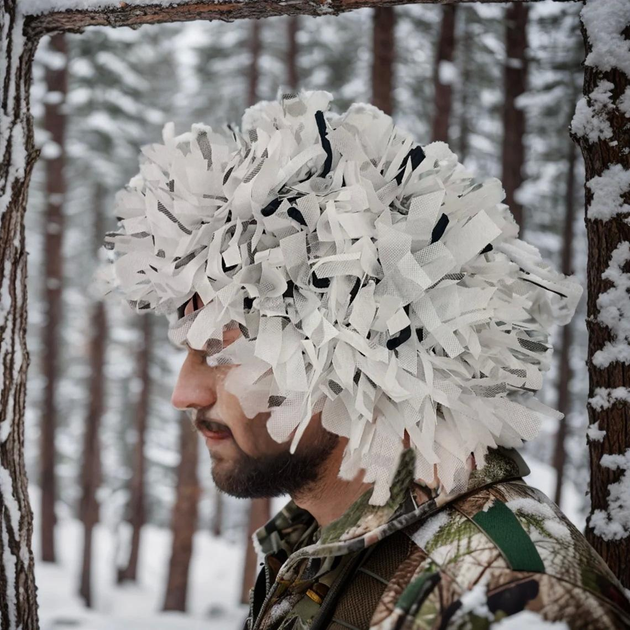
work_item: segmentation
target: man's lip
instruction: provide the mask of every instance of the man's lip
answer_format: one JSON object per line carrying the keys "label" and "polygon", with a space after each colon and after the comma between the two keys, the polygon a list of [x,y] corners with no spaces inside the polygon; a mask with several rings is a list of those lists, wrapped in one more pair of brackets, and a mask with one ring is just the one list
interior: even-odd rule
{"label": "man's lip", "polygon": [[[197,419],[195,423],[197,429],[204,437],[217,440],[218,439],[227,439],[232,437],[231,429],[224,423],[214,418],[209,418],[205,419]],[[209,424],[210,423],[224,427],[220,430],[213,430]]]}

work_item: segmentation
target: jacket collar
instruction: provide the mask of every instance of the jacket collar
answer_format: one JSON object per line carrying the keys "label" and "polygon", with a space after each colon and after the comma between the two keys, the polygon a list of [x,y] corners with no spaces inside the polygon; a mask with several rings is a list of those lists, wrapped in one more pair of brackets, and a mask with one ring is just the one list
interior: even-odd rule
{"label": "jacket collar", "polygon": [[[484,466],[471,472],[467,485],[463,490],[446,493],[414,480],[415,458],[413,450],[409,449],[403,452],[392,486],[389,502],[382,506],[369,505],[372,490],[368,490],[339,518],[320,530],[311,514],[291,501],[265,525],[255,532],[254,537],[264,554],[279,554],[285,558],[299,550],[306,556],[322,556],[341,555],[366,547],[429,514],[461,496],[485,486],[526,476],[531,472],[517,450],[499,447],[488,452]],[[314,536],[317,543],[311,545]]]}

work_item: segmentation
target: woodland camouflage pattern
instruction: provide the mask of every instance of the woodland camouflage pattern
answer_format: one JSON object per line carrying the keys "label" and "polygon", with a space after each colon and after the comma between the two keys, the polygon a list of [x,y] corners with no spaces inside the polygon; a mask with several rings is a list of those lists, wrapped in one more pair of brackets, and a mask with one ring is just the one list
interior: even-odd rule
{"label": "woodland camouflage pattern", "polygon": [[[249,630],[304,630],[314,628],[374,630],[416,630],[435,629],[482,630],[496,626],[499,621],[524,610],[535,611],[546,621],[564,621],[571,630],[630,629],[630,605],[619,582],[583,536],[546,496],[520,479],[530,471],[516,450],[499,449],[490,452],[485,467],[472,473],[467,492],[456,496],[442,496],[413,480],[413,451],[404,451],[388,503],[384,506],[369,505],[369,492],[362,496],[341,518],[320,530],[311,515],[291,502],[254,536],[264,555],[264,566],[250,595],[250,612],[245,627]],[[388,561],[395,563],[385,581],[367,569],[368,561],[351,579],[335,581],[361,553],[377,555],[374,549],[385,548]],[[356,598],[343,608],[338,599],[331,623],[320,624],[316,617],[326,605],[326,592],[332,583],[343,585],[340,592],[358,589]],[[356,618],[370,619],[370,614],[357,614],[357,606],[370,606],[372,621],[360,623]]]}

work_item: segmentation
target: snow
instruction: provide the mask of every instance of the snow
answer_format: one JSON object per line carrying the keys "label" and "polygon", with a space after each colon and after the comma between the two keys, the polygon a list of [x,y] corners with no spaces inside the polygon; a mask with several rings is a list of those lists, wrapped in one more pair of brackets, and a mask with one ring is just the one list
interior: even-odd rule
{"label": "snow", "polygon": [[617,102],[617,107],[625,116],[630,118],[630,86],[625,89],[624,93],[620,96]]}
{"label": "snow", "polygon": [[602,278],[609,280],[613,283],[613,287],[599,295],[597,299],[597,306],[599,310],[598,321],[610,329],[613,340],[605,344],[603,348],[594,353],[592,361],[595,366],[601,368],[606,368],[613,362],[630,363],[630,347],[627,343],[630,339],[630,274],[624,272],[624,267],[630,259],[630,243],[626,241],[620,243],[612,253],[609,267],[602,273]]}
{"label": "snow", "polygon": [[602,80],[590,94],[588,98],[582,97],[577,103],[575,113],[571,122],[571,131],[580,136],[586,136],[592,144],[598,140],[612,138],[613,132],[608,117],[613,109],[611,98],[611,92],[614,87],[612,83],[606,80]]}
{"label": "snow", "polygon": [[3,554],[3,567],[7,582],[6,587],[6,592],[9,599],[8,604],[9,630],[16,630],[17,604],[15,590],[16,560],[15,556],[10,552],[9,543],[9,537],[6,523],[4,519],[1,519],[1,530]]}
{"label": "snow", "polygon": [[449,521],[449,516],[447,511],[442,511],[428,519],[425,524],[421,527],[413,534],[412,539],[421,549],[425,549],[426,545],[431,541],[438,532],[442,526],[446,525]]}
{"label": "snow", "polygon": [[599,429],[599,423],[598,421],[594,423],[589,425],[587,429],[587,436],[589,440],[594,441],[602,441],[606,434],[607,431]]}
{"label": "snow", "polygon": [[484,617],[492,621],[494,619],[494,615],[489,609],[487,605],[487,583],[489,580],[489,574],[485,574],[479,582],[475,584],[473,588],[467,591],[460,596],[461,607],[458,611],[458,617],[463,614],[472,613],[476,616],[480,617]]}
{"label": "snow", "polygon": [[[168,530],[148,525],[142,531],[138,583],[119,586],[115,583],[116,564],[115,559],[116,545],[114,533],[102,524],[94,529],[94,551],[92,584],[95,608],[91,610],[86,608],[77,594],[79,583],[83,534],[81,522],[68,518],[60,518],[56,534],[59,559],[57,564],[35,562],[41,630],[53,630],[62,626],[71,626],[79,630],[119,630],[126,627],[135,630],[241,630],[248,607],[238,604],[244,545],[213,536],[208,532],[200,531],[195,535],[189,582],[188,613],[161,612],[170,551],[171,536]],[[33,538],[37,560],[39,538],[36,534]],[[39,529],[36,513],[35,533]],[[39,502],[33,501],[34,508]]]}
{"label": "snow", "polygon": [[527,497],[515,499],[505,503],[513,512],[520,512],[544,519],[542,525],[545,530],[551,535],[557,538],[570,541],[571,537],[570,530],[559,520],[554,511],[549,505]]}
{"label": "snow", "polygon": [[593,194],[593,198],[587,210],[587,218],[592,219],[608,220],[621,213],[630,213],[630,205],[623,203],[622,194],[627,193],[630,188],[630,170],[626,170],[621,164],[612,164],[599,175],[588,180],[586,184]]}
{"label": "snow", "polygon": [[598,411],[601,411],[610,407],[617,401],[621,401],[630,402],[630,389],[625,387],[607,388],[595,388],[595,395],[588,400],[589,404]]}
{"label": "snow", "polygon": [[603,455],[600,461],[601,466],[614,470],[622,470],[623,473],[619,481],[608,486],[608,510],[595,510],[590,519],[590,524],[595,534],[606,540],[619,540],[627,537],[630,533],[630,448],[623,455]]}
{"label": "snow", "polygon": [[458,72],[457,68],[454,63],[446,60],[441,60],[439,63],[438,70],[439,82],[443,85],[451,85],[457,81],[458,77]]}
{"label": "snow", "polygon": [[580,14],[592,46],[592,50],[585,59],[585,65],[596,67],[604,72],[616,67],[630,77],[630,41],[624,38],[622,34],[623,29],[630,23],[630,3],[626,0],[587,0]]}
{"label": "snow", "polygon": [[506,617],[492,626],[494,630],[569,630],[569,626],[563,621],[557,622],[547,621],[543,619],[539,613],[528,610],[524,610],[516,614]]}

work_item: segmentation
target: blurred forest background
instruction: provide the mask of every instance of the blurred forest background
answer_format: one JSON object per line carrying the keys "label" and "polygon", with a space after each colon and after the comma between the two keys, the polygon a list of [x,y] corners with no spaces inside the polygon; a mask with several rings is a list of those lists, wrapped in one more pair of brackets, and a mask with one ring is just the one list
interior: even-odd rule
{"label": "blurred forest background", "polygon": [[[529,4],[415,5],[355,11],[337,16],[150,25],[135,29],[92,28],[79,35],[55,35],[42,41],[37,54],[32,93],[41,158],[33,175],[26,218],[29,259],[29,370],[26,421],[26,453],[35,519],[34,545],[42,630],[72,626],[95,629],[241,629],[247,594],[258,565],[248,536],[287,500],[243,501],[220,495],[212,485],[209,456],[185,417],[170,405],[170,396],[184,356],[167,342],[166,321],[151,315],[138,317],[125,305],[99,303],[90,292],[91,275],[104,254],[100,247],[104,232],[116,228],[112,197],[137,171],[140,146],[160,139],[163,124],[173,120],[179,134],[195,123],[238,122],[247,105],[300,87],[332,91],[337,112],[355,101],[373,102],[422,143],[446,140],[464,165],[479,177],[498,177],[504,185],[507,203],[521,226],[521,238],[537,246],[546,259],[587,286],[582,156],[568,134],[582,86],[584,49],[579,20],[580,3],[543,1]],[[583,529],[588,507],[587,411],[585,302],[583,298],[571,326],[556,330],[554,364],[539,398],[567,414],[563,422],[544,425],[539,438],[525,447],[532,485],[542,488]]]}

